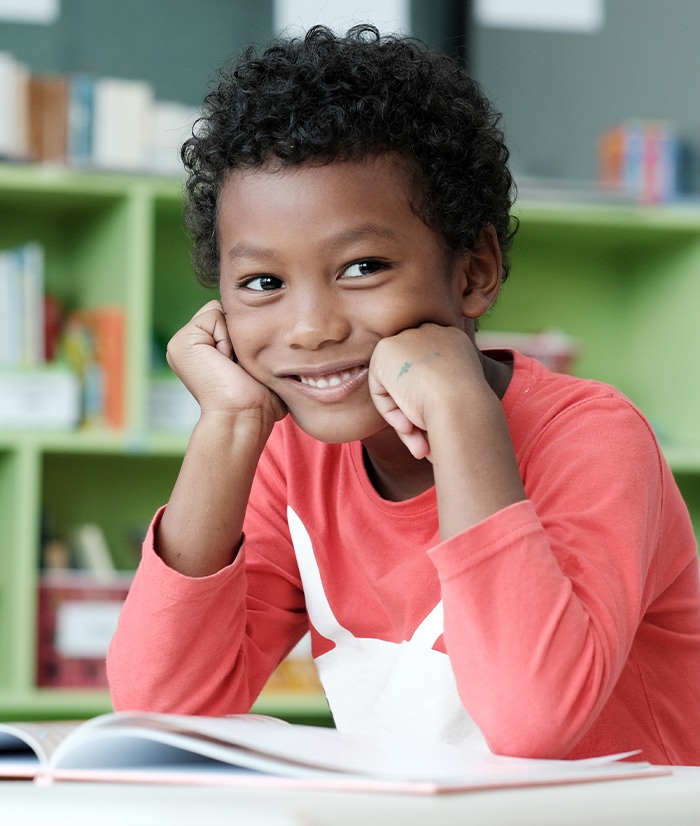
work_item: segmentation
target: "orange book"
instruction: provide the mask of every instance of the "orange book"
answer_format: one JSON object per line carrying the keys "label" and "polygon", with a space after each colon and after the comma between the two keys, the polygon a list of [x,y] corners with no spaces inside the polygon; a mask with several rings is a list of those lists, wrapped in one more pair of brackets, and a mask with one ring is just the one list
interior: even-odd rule
{"label": "orange book", "polygon": [[66,77],[59,75],[32,75],[29,80],[28,91],[28,113],[29,153],[34,160],[65,163],[67,155],[68,115],[68,97],[69,85]]}
{"label": "orange book", "polygon": [[103,306],[103,307],[81,310],[76,313],[76,317],[91,333],[94,342],[95,360],[101,371],[102,395],[102,421],[109,428],[124,428],[126,418],[125,413],[126,321],[123,309],[117,306]]}

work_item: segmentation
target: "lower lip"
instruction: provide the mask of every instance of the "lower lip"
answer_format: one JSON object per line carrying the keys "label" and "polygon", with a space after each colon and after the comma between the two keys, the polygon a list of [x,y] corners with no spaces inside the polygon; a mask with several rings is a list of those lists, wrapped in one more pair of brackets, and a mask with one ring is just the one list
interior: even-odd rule
{"label": "lower lip", "polygon": [[368,373],[368,368],[364,368],[347,380],[336,385],[320,388],[304,383],[299,380],[292,378],[285,379],[286,385],[291,387],[294,391],[300,393],[306,397],[324,403],[335,403],[343,401],[356,391],[360,387],[366,384]]}

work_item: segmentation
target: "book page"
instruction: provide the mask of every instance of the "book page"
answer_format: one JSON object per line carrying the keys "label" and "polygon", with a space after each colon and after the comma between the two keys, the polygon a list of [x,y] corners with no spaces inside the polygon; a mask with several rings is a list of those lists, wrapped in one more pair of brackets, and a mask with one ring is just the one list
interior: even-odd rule
{"label": "book page", "polygon": [[216,761],[236,769],[287,779],[360,780],[377,783],[421,784],[447,788],[472,788],[569,782],[623,775],[637,775],[660,770],[643,763],[621,763],[619,758],[630,755],[615,755],[579,761],[551,760],[532,760],[504,757],[452,745],[386,735],[353,735],[328,728],[288,724],[273,718],[256,715],[236,715],[221,718],[119,713],[91,721],[66,740],[54,756],[55,767],[62,770],[101,769],[117,770],[190,765],[195,764],[204,772],[206,761]]}
{"label": "book page", "polygon": [[[328,728],[291,724],[273,718],[252,714],[217,718],[155,714],[118,713],[103,715],[81,724],[51,723],[0,726],[0,777],[37,777],[42,783],[57,779],[148,782],[183,782],[219,785],[285,785],[289,787],[362,789],[424,793],[607,780],[668,773],[670,768],[642,763],[621,762],[622,754],[582,760],[533,760],[498,756],[481,750],[388,735],[353,735]],[[41,755],[42,766],[33,751]]]}
{"label": "book page", "polygon": [[34,776],[40,766],[48,763],[53,754],[65,737],[80,725],[74,722],[61,722],[33,723],[0,724],[0,776],[27,777]]}

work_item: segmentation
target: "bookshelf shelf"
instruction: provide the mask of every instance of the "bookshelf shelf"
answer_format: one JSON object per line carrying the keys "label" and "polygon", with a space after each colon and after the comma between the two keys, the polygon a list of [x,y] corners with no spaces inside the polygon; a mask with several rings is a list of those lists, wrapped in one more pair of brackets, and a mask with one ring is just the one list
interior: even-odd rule
{"label": "bookshelf shelf", "polygon": [[[1,717],[82,717],[108,710],[110,700],[104,691],[36,688],[37,598],[42,520],[49,520],[57,531],[69,530],[74,521],[95,521],[103,528],[119,568],[130,569],[138,556],[137,538],[157,507],[167,500],[186,445],[186,433],[154,432],[148,428],[147,401],[156,350],[213,294],[197,286],[190,273],[188,245],[182,223],[182,183],[176,180],[20,164],[0,166],[0,250],[35,240],[45,247],[47,287],[69,303],[90,308],[109,301],[121,307],[127,320],[125,344],[124,427],[70,430],[0,430],[0,706]],[[640,208],[627,204],[522,200],[515,209],[522,225],[514,248],[512,275],[483,329],[528,332],[557,328],[578,340],[581,350],[573,371],[614,383],[640,405],[658,431],[698,529],[700,525],[700,430],[695,422],[700,404],[698,311],[700,307],[700,206]],[[260,698],[255,710],[301,719],[328,720],[325,700],[318,696],[268,694]]]}
{"label": "bookshelf shelf", "polygon": [[[42,718],[81,719],[112,711],[108,692],[101,690],[53,689],[36,689],[25,692],[0,692],[0,716],[4,721]],[[253,710],[257,713],[278,716],[289,721],[300,722],[307,720],[318,722],[330,721],[330,716],[324,695],[318,694],[273,693],[261,697],[256,703]]]}
{"label": "bookshelf shelf", "polygon": [[187,434],[160,433],[146,430],[133,430],[122,432],[101,429],[68,431],[60,430],[24,431],[20,429],[5,429],[0,431],[0,451],[22,447],[29,450],[72,453],[111,454],[121,454],[182,457],[187,443]]}

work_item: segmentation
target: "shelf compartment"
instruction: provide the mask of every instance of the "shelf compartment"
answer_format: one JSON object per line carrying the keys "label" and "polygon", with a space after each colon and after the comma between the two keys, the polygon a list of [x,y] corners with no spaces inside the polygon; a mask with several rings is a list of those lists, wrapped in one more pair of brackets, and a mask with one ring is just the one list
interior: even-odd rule
{"label": "shelf compartment", "polygon": [[86,523],[95,523],[101,527],[118,570],[134,570],[140,557],[140,544],[147,527],[157,508],[167,502],[181,464],[180,456],[127,455],[87,451],[79,453],[58,451],[44,453],[42,473],[42,507],[52,529],[60,536],[68,536],[75,526]]}
{"label": "shelf compartment", "polygon": [[688,371],[700,359],[700,345],[695,324],[678,322],[680,307],[700,307],[700,212],[696,209],[644,209],[629,207],[523,204],[517,210],[521,222],[512,253],[512,271],[496,304],[481,325],[484,330],[536,333],[546,330],[560,330],[580,342],[580,353],[572,368],[575,374],[611,383],[629,396],[649,418],[664,444],[685,444],[690,452],[700,451],[700,437],[695,412],[700,405],[700,385]]}

